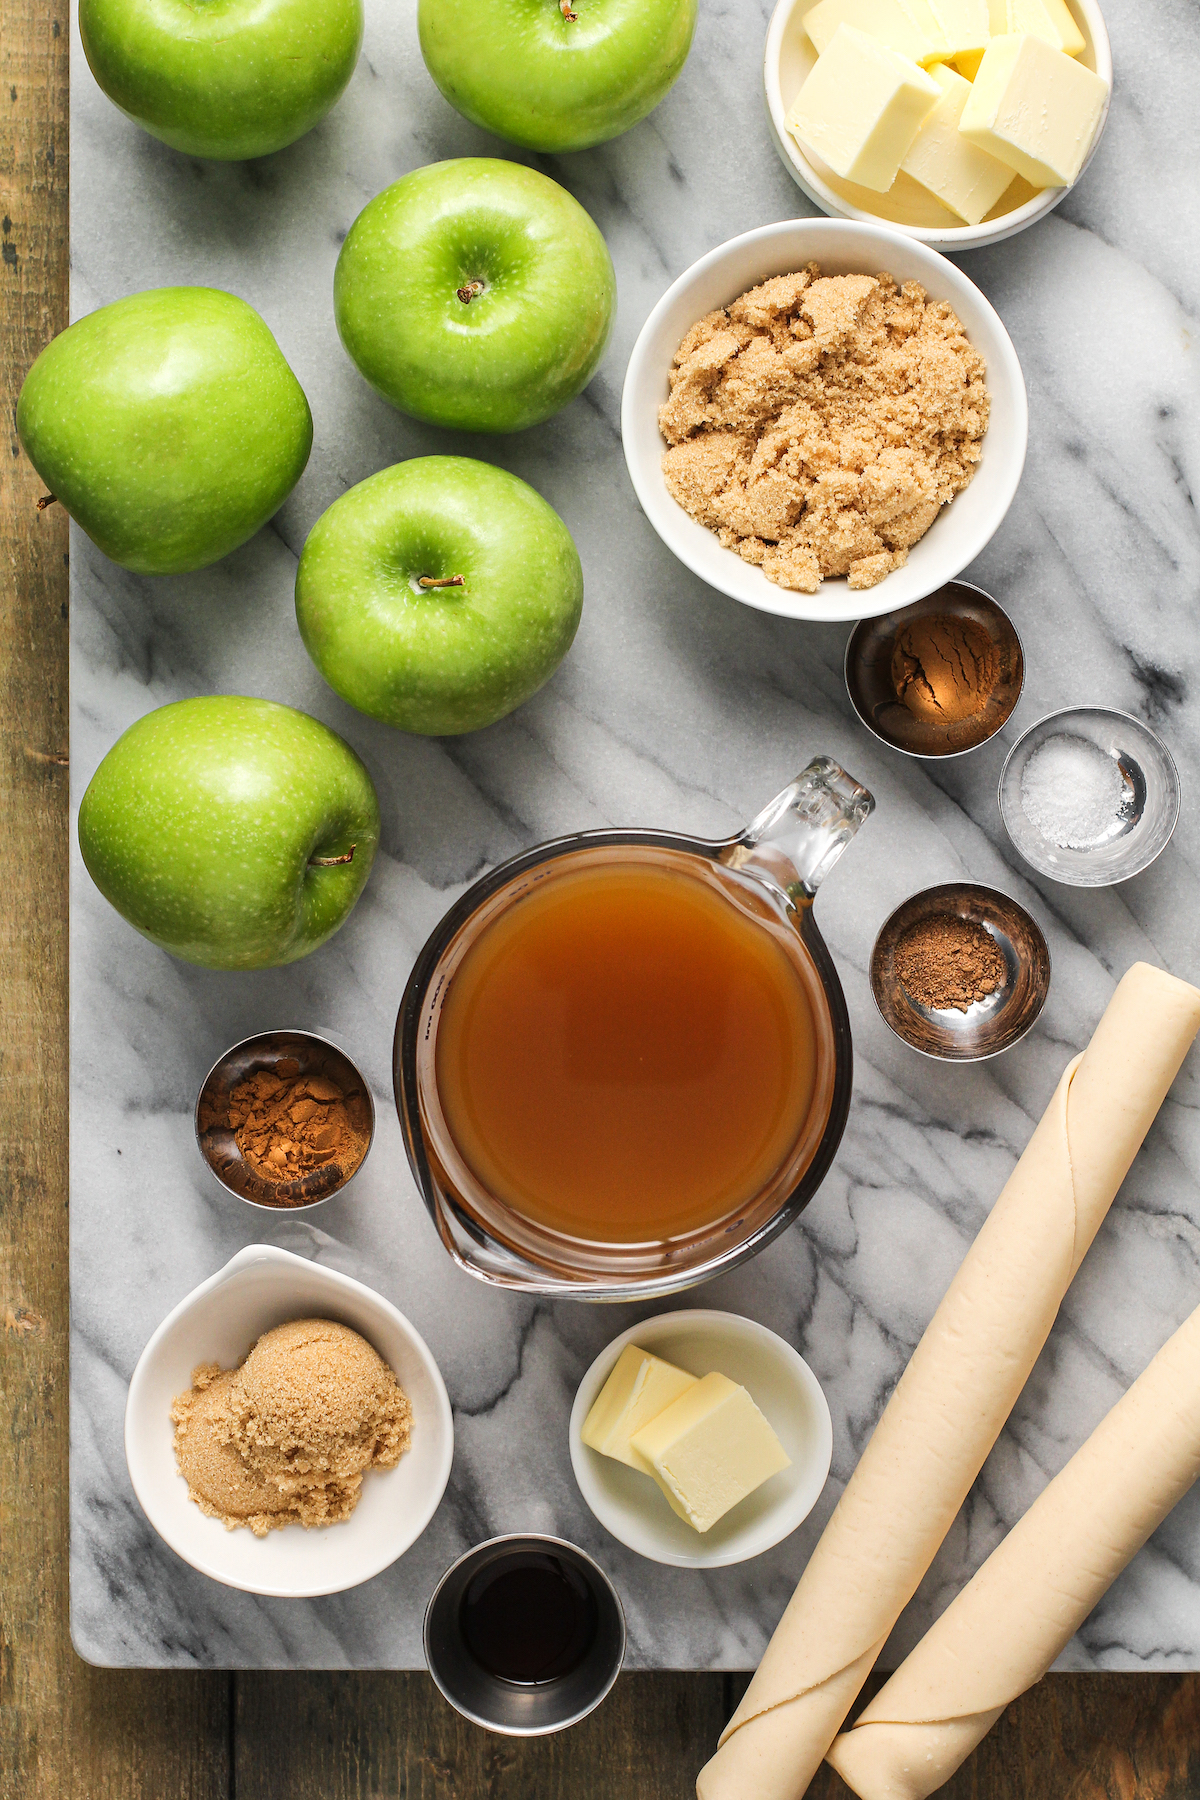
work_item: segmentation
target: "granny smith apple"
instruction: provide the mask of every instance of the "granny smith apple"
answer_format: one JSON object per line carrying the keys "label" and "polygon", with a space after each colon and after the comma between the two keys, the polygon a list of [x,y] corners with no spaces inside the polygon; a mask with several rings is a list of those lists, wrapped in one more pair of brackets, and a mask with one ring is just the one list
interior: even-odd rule
{"label": "granny smith apple", "polygon": [[550,677],[574,639],[583,601],[583,577],[576,546],[561,519],[534,489],[511,473],[472,459],[434,455],[393,466],[356,485],[334,503],[316,523],[300,555],[295,604],[301,636],[319,671],[339,695],[360,710],[406,731],[435,735],[475,731],[512,711]]}
{"label": "granny smith apple", "polygon": [[310,130],[339,99],[355,67],[363,36],[362,0],[119,0],[79,0],[79,27],[86,58],[100,87],[123,112],[157,138],[188,155],[225,160],[261,157],[288,145]]}
{"label": "granny smith apple", "polygon": [[446,99],[469,119],[513,143],[548,153],[584,148],[622,134],[649,113],[663,98],[684,67],[696,24],[697,0],[419,0],[418,21],[421,50],[430,73]]}
{"label": "granny smith apple", "polygon": [[534,170],[502,160],[467,158],[416,169],[376,196],[354,221],[337,260],[334,288],[335,318],[344,346],[366,379],[399,410],[435,424],[488,433],[511,432],[546,420],[582,390],[600,362],[611,329],[616,297],[615,275],[604,239],[587,213],[561,186]]}
{"label": "granny smith apple", "polygon": [[248,970],[289,963],[312,952],[344,923],[366,882],[379,840],[380,820],[375,790],[364,765],[345,742],[317,720],[282,704],[239,696],[211,696],[172,703],[146,715],[127,730],[103,759],[82,799],[77,831],[85,865],[106,899],[143,935],[178,958],[215,969]]}
{"label": "granny smith apple", "polygon": [[202,568],[242,544],[270,518],[300,478],[312,445],[312,419],[306,397],[265,322],[247,303],[230,294],[209,288],[177,287],[145,291],[106,306],[74,323],[47,346],[29,371],[19,397],[16,419],[20,441],[42,480],[101,549],[116,562],[139,573],[177,573]]}

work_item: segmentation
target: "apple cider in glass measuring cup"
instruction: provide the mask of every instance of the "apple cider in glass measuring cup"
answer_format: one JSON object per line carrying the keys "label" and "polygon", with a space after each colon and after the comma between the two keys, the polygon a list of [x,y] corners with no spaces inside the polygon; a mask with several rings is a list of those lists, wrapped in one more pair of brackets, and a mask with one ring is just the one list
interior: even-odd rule
{"label": "apple cider in glass measuring cup", "polygon": [[814,1104],[818,1042],[799,936],[746,893],[679,853],[623,850],[563,859],[555,872],[482,934],[459,965],[441,1012],[436,1053],[437,1086],[450,1135],[477,1178],[507,1205],[555,1230],[586,1239],[636,1241],[674,1237],[714,1223],[753,1195],[781,1166]]}
{"label": "apple cider in glass measuring cup", "polygon": [[506,1285],[599,1298],[672,1291],[729,1266],[765,1242],[807,1203],[832,1159],[848,1110],[851,1072],[849,1024],[837,975],[810,912],[817,885],[872,808],[869,794],[828,759],[818,759],[736,838],[716,843],[651,831],[590,832],[539,847],[482,879],[447,915],[419,956],[401,1012],[396,1041],[397,1100],[412,1168],[447,1249],[471,1274]]}

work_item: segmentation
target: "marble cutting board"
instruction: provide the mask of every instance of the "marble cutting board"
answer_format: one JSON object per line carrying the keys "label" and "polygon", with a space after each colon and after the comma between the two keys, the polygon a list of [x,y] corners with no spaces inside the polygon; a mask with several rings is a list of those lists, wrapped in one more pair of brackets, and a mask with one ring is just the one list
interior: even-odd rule
{"label": "marble cutting board", "polygon": [[[638,327],[667,284],[702,252],[745,228],[810,211],[771,150],[760,92],[767,0],[703,1],[695,48],[679,84],[648,122],[595,152],[533,160],[577,195],[605,232],[619,273],[619,317],[607,358],[587,392],[549,424],[512,440],[464,439],[407,422],[369,391],[340,349],[331,317],[331,272],[345,231],[366,200],[411,167],[458,154],[519,155],[467,124],[438,95],[420,62],[412,1],[369,0],[365,51],[344,100],[313,135],[268,161],[238,167],[190,162],[139,132],[104,99],[72,46],[72,316],[144,287],[189,281],[231,288],[262,311],[311,399],[317,436],[308,472],[270,527],[211,571],[147,580],[115,568],[78,532],[72,546],[72,783],[75,804],[115,736],[145,711],[181,696],[233,690],[298,704],[346,735],[369,764],[383,807],[384,842],[368,891],[345,930],[292,969],[239,978],[186,967],[144,942],[103,903],[75,856],[72,874],[71,1573],[73,1636],[81,1655],[103,1665],[418,1667],[422,1609],[439,1573],[465,1546],[505,1529],[555,1530],[587,1547],[615,1577],[628,1613],[631,1667],[751,1667],[909,1354],[1073,1052],[1084,1044],[1122,969],[1141,956],[1199,981],[1200,535],[1200,413],[1194,336],[1200,295],[1200,187],[1179,173],[1200,163],[1193,85],[1200,62],[1200,14],[1190,0],[1108,0],[1118,84],[1106,137],[1084,180],[1055,214],[1020,237],[961,259],[1008,324],[1029,381],[1032,432],[1025,478],[1005,525],[967,574],[1008,607],[1026,643],[1026,695],[1001,741],[939,768],[890,755],[854,722],[841,676],[846,627],[810,627],[756,614],[709,590],[671,559],[638,511],[621,457],[618,396]],[[836,1431],[832,1478],[814,1517],[758,1561],[705,1575],[651,1565],[611,1540],[582,1505],[566,1458],[566,1420],[579,1375],[638,1309],[540,1303],[490,1292],[457,1271],[443,1254],[407,1172],[389,1087],[394,1012],[412,956],[444,909],[482,869],[536,841],[574,828],[635,823],[728,834],[819,750],[831,753],[874,791],[879,808],[821,893],[818,915],[844,980],[857,1049],[854,1110],[834,1169],[800,1223],[747,1267],[683,1300],[759,1317],[803,1351],[828,1393]],[[372,1583],[331,1599],[288,1603],[232,1592],[191,1571],[155,1537],[130,1491],[121,1444],[126,1383],[146,1338],[179,1297],[260,1236],[373,1284],[413,1318],[441,1363],[455,1408],[458,1452],[444,1505],[416,1547]],[[311,523],[349,485],[390,462],[434,450],[483,455],[527,478],[558,508],[580,545],[588,593],[577,645],[550,685],[514,716],[480,735],[446,742],[403,737],[352,712],[321,683],[296,636],[291,597],[297,556]],[[1083,1269],[1029,1387],[883,1660],[893,1665],[1200,1297],[1200,1114],[1193,1056]],[[331,1029],[367,1070],[380,1114],[375,1150],[353,1192],[306,1223],[255,1216],[211,1187],[192,1141],[192,1107],[204,1070],[232,1040],[278,1023]],[[1121,889],[1089,893],[1043,882],[1019,864],[997,817],[995,781],[1013,735],[1051,708],[1089,700],[1128,709],[1161,729],[1181,765],[1185,807],[1174,841],[1155,867]],[[864,971],[875,932],[893,906],[919,886],[966,877],[1000,886],[1032,909],[1050,940],[1055,977],[1039,1029],[1005,1058],[973,1069],[932,1065],[894,1040],[874,1011]],[[1200,1668],[1200,1491],[1182,1504],[1068,1647],[1063,1668]]]}

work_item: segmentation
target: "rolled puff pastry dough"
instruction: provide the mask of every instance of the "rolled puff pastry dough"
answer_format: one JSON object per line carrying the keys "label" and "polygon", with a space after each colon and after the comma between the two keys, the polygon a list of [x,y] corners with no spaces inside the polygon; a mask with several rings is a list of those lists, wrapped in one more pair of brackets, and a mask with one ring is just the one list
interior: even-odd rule
{"label": "rolled puff pastry dough", "polygon": [[1007,1705],[1043,1675],[1124,1567],[1200,1474],[1200,1308],[1165,1346],[1057,1477],[1051,1482],[850,1728],[837,1738],[828,1759],[863,1800],[922,1800],[949,1779]]}
{"label": "rolled puff pastry dough", "polygon": [[1041,1351],[1067,1287],[1099,1227],[1200,1025],[1200,990],[1140,962],[1122,977],[1086,1051],[1068,1066],[1045,1114],[915,1350],[801,1578],[752,1682],[697,1783],[698,1800],[801,1800],[892,1628],[925,1574]]}

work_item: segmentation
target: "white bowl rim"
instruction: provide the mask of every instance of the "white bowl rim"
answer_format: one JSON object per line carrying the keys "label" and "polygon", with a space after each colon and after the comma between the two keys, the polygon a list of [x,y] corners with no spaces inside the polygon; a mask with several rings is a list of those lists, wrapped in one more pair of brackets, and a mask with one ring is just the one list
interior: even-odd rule
{"label": "white bowl rim", "polygon": [[955,253],[998,243],[1023,230],[1053,210],[1082,177],[1095,154],[1106,127],[1113,92],[1114,76],[1110,38],[1097,0],[1074,0],[1085,19],[1096,62],[1096,72],[1107,83],[1108,93],[1086,157],[1075,182],[1066,187],[1045,189],[1010,213],[975,226],[921,227],[885,220],[845,200],[820,175],[787,130],[779,79],[780,45],[797,7],[811,0],[778,0],[769,23],[763,53],[764,100],[771,137],[780,160],[797,185],[827,216],[859,222],[883,225],[935,248]]}
{"label": "white bowl rim", "polygon": [[[375,1290],[336,1270],[271,1244],[250,1244],[235,1254],[225,1265],[191,1291],[166,1316],[147,1341],[130,1378],[124,1420],[124,1447],[130,1480],[143,1513],[170,1549],[201,1573],[227,1587],[269,1598],[302,1599],[346,1591],[381,1573],[409,1549],[426,1528],[440,1504],[449,1479],[454,1449],[453,1414],[443,1377],[425,1341],[404,1314]],[[442,1447],[435,1478],[431,1483],[425,1503],[407,1516],[408,1536],[395,1549],[389,1544],[375,1564],[346,1584],[308,1586],[255,1584],[232,1578],[158,1522],[152,1496],[139,1480],[141,1458],[131,1441],[141,1390],[153,1366],[162,1341],[179,1321],[219,1287],[247,1269],[265,1264],[299,1265],[307,1271],[315,1270],[334,1289],[356,1296],[387,1316],[407,1339],[429,1377],[435,1397]]]}
{"label": "white bowl rim", "polygon": [[[833,584],[827,580],[816,595],[800,595],[764,581],[755,595],[731,591],[713,567],[716,551],[731,559],[731,570],[747,570],[734,551],[722,549],[714,534],[706,532],[705,556],[693,554],[687,536],[671,527],[689,517],[663,488],[662,494],[642,479],[630,446],[635,437],[649,345],[677,298],[715,269],[753,245],[769,245],[795,234],[832,233],[873,258],[891,247],[928,270],[933,286],[948,289],[953,304],[956,289],[967,290],[992,327],[1014,411],[1009,477],[992,506],[991,523],[956,570],[944,574],[927,592],[959,577],[988,544],[1008,513],[1023,473],[1028,444],[1028,395],[1019,359],[1002,319],[979,287],[944,254],[886,223],[821,216],[778,221],[728,239],[695,261],[673,281],[645,319],[630,355],[622,391],[621,430],[627,469],[640,506],[648,522],[672,554],[707,585],[754,609],[799,621],[824,624],[853,621],[891,611],[922,596],[900,601],[886,579],[868,590],[852,591],[842,582],[837,585],[846,597],[837,602],[825,598]],[[798,245],[797,257],[808,254]]]}
{"label": "white bowl rim", "polygon": [[[741,1563],[765,1553],[792,1533],[809,1516],[824,1489],[832,1462],[833,1437],[831,1412],[824,1391],[808,1363],[792,1345],[757,1319],[723,1310],[682,1307],[641,1320],[611,1340],[589,1365],[577,1388],[568,1426],[570,1460],[580,1492],[593,1515],[614,1538],[650,1561],[685,1568],[713,1568]],[[812,1406],[819,1444],[810,1465],[808,1482],[772,1513],[762,1527],[762,1539],[750,1547],[725,1553],[704,1550],[704,1539],[698,1536],[698,1550],[690,1554],[648,1548],[644,1541],[635,1542],[610,1511],[588,1465],[597,1454],[582,1443],[581,1430],[585,1417],[622,1350],[632,1342],[653,1351],[654,1343],[640,1344],[644,1334],[654,1331],[660,1344],[669,1336],[668,1325],[751,1338],[770,1351],[788,1369]]]}

